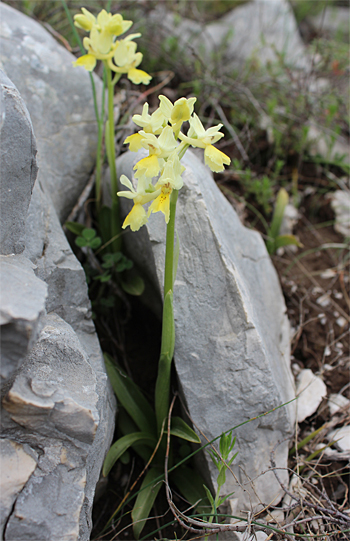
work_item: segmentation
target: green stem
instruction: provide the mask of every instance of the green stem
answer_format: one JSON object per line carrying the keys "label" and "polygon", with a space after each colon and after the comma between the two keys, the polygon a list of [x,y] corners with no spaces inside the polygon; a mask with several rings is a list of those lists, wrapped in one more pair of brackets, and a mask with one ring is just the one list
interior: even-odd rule
{"label": "green stem", "polygon": [[103,77],[102,98],[101,109],[101,113],[97,119],[98,125],[98,135],[97,150],[96,161],[95,184],[95,195],[96,201],[97,213],[101,210],[101,188],[102,166],[103,160],[102,151],[103,133],[104,123],[105,101],[106,75],[106,73],[104,69]]}
{"label": "green stem", "polygon": [[118,188],[117,181],[117,177],[115,149],[114,113],[114,87],[116,81],[112,81],[112,74],[107,62],[105,60],[104,62],[107,78],[108,100],[108,132],[106,132],[106,137],[108,137],[108,147],[109,149],[108,156],[110,171],[112,204],[111,221],[111,237],[116,237],[116,240],[112,244],[112,248],[114,252],[120,251],[121,247],[121,230],[120,223],[119,200],[117,194]]}
{"label": "green stem", "polygon": [[175,224],[176,206],[178,195],[178,190],[173,190],[170,197],[170,216],[169,221],[167,225],[166,240],[165,269],[164,278],[164,299],[169,290],[173,290],[173,284],[174,276],[173,278],[174,268],[174,248],[175,228]]}
{"label": "green stem", "polygon": [[170,199],[170,214],[169,221],[167,225],[165,262],[164,285],[163,322],[162,328],[161,351],[158,367],[158,372],[155,393],[155,408],[157,420],[157,426],[159,434],[164,419],[168,416],[171,372],[171,366],[175,341],[175,335],[172,296],[174,273],[174,246],[176,205],[178,194],[178,190],[173,190]]}

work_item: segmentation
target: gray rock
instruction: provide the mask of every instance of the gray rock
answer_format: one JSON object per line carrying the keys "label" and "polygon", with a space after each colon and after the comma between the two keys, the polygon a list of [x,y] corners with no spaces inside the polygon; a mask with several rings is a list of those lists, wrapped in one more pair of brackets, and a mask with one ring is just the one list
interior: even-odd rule
{"label": "gray rock", "polygon": [[3,405],[13,421],[38,434],[59,438],[62,433],[81,442],[91,444],[94,439],[98,424],[99,417],[96,409],[98,398],[96,391],[96,377],[88,361],[87,355],[75,333],[71,327],[55,314],[49,314],[45,320],[45,324],[35,345],[19,369],[9,390],[3,399]]}
{"label": "gray rock", "polygon": [[314,16],[308,17],[308,20],[317,31],[328,37],[349,43],[349,36],[350,12],[349,7],[344,6],[326,5],[322,11],[322,12]]}
{"label": "gray rock", "polygon": [[[233,209],[218,188],[208,170],[189,150],[183,160],[186,170],[183,175],[184,186],[179,193],[176,226],[180,241],[180,255],[174,294],[174,302],[176,333],[175,364],[181,390],[194,423],[211,439],[247,420],[281,405],[294,398],[294,382],[289,365],[289,326],[279,281],[260,234],[243,227]],[[233,469],[239,481],[246,484],[244,493],[232,478],[228,477],[223,493],[235,492],[235,498],[239,498],[239,509],[250,506],[248,495],[256,502],[256,497],[251,489],[246,475],[254,479],[255,490],[263,502],[278,501],[282,493],[272,472],[259,476],[270,464],[270,455],[272,448],[291,434],[294,417],[294,407],[283,407],[272,414],[247,424],[236,431],[238,456]],[[137,262],[147,260],[150,282],[156,285],[155,296],[162,290],[165,247],[165,226],[163,214],[152,214],[147,225],[138,233],[126,232],[124,239]],[[133,165],[144,155],[127,152],[117,159],[118,172],[131,178]],[[288,442],[284,441],[276,447],[276,466],[283,468],[287,467]],[[216,473],[208,459],[212,484],[216,485]],[[130,200],[122,199],[125,214],[130,207]],[[287,482],[288,473],[281,471],[280,476]]]}
{"label": "gray rock", "polygon": [[283,53],[286,64],[300,68],[306,66],[307,62],[305,50],[291,6],[287,0],[253,0],[237,7],[216,21],[202,25],[193,20],[183,18],[180,20],[164,8],[156,9],[150,18],[157,24],[161,23],[159,32],[178,37],[180,47],[185,55],[189,55],[194,50],[204,59],[213,61],[213,57],[217,53],[223,54],[228,66],[239,68],[248,60],[255,58],[263,65],[277,59],[276,53]]}
{"label": "gray rock", "polygon": [[[76,58],[58,43],[40,24],[18,11],[1,2],[0,7],[0,64],[18,89],[28,108],[34,128],[38,147],[39,180],[46,188],[61,221],[65,220],[83,189],[94,166],[96,153],[97,135],[97,125],[95,117],[90,79],[85,69],[80,67],[74,68],[71,64]],[[102,86],[100,79],[94,78],[98,96],[101,94]]]}
{"label": "gray rock", "polygon": [[2,70],[0,70],[1,117],[0,130],[0,204],[1,208],[0,223],[0,254],[18,254],[24,251],[25,221],[32,191],[37,173],[36,155],[37,151],[31,120],[27,108],[16,87],[8,78]]}
{"label": "gray rock", "polygon": [[[47,312],[54,312],[58,315],[73,328],[87,354],[87,358],[93,374],[96,379],[96,391],[98,398],[97,408],[99,419],[98,427],[86,459],[86,481],[84,501],[80,517],[80,530],[79,539],[83,540],[88,539],[92,527],[91,514],[95,488],[105,455],[111,443],[113,436],[116,406],[114,396],[106,374],[100,347],[91,318],[91,311],[84,271],[71,250],[52,205],[38,182],[34,188],[26,225],[26,247],[25,254],[37,267],[37,275],[48,284],[48,297],[46,305]],[[72,423],[67,418],[67,427]]]}
{"label": "gray rock", "polygon": [[38,336],[41,319],[45,311],[45,302],[47,294],[47,285],[35,276],[34,271],[35,266],[22,255],[14,256],[0,256],[0,266],[2,286],[0,290],[0,329],[1,358],[0,375],[3,380],[7,380],[17,368],[34,344]]}
{"label": "gray rock", "polygon": [[[3,366],[8,378],[2,387],[1,418],[1,437],[16,443],[17,460],[22,460],[22,449],[36,460],[39,451],[38,465],[32,474],[28,464],[19,479],[15,471],[4,481],[8,496],[6,505],[1,508],[1,522],[5,540],[88,540],[92,526],[91,515],[94,493],[104,458],[113,437],[116,406],[114,395],[106,375],[102,354],[91,318],[91,309],[84,272],[67,242],[51,199],[53,171],[57,171],[58,186],[62,181],[61,190],[52,197],[62,217],[75,203],[74,197],[80,192],[81,180],[87,178],[87,167],[82,167],[84,160],[94,160],[89,147],[91,140],[88,127],[86,139],[67,129],[72,117],[65,111],[67,118],[58,120],[63,126],[57,128],[59,145],[51,155],[46,143],[55,136],[55,124],[51,122],[52,109],[46,104],[41,121],[45,127],[38,145],[44,171],[36,180],[31,199],[28,191],[27,206],[23,212],[25,227],[22,231],[22,255],[2,256],[1,277],[3,299],[1,317],[5,353],[9,360]],[[41,42],[35,32],[29,36],[31,22],[20,14],[17,29],[12,29],[7,38],[22,39],[36,51],[45,51],[45,41]],[[2,30],[13,22],[10,16],[17,17],[17,12],[1,4]],[[57,101],[64,104],[73,89],[56,84]],[[76,88],[83,88],[85,73],[77,69]],[[26,72],[19,62],[16,73],[19,80],[25,80]],[[75,165],[66,161],[67,147],[77,158]],[[62,72],[55,75],[63,81],[70,70],[59,65]],[[9,446],[0,455],[6,464]],[[22,181],[30,186],[29,170]],[[45,326],[39,339],[35,340],[44,322]],[[67,178],[69,167],[72,167],[73,175]],[[74,137],[78,137],[78,146],[74,146]],[[1,55],[5,49],[1,39]],[[10,201],[9,205],[14,207],[17,201]],[[7,138],[4,142],[4,153],[8,142]],[[44,321],[45,309],[49,314]],[[56,53],[51,49],[53,60]]]}
{"label": "gray rock", "polygon": [[[0,440],[0,461],[1,491],[0,514],[0,534],[3,539],[3,527],[11,511],[17,496],[21,491],[38,464],[32,455],[27,453],[24,446],[9,439],[4,438]],[[33,452],[34,456],[37,454]]]}

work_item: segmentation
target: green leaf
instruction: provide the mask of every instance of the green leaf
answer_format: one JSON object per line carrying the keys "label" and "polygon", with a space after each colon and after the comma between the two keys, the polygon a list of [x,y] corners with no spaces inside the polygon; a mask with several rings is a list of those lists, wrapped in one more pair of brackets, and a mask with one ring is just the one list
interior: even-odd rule
{"label": "green leaf", "polygon": [[77,236],[75,240],[75,244],[79,247],[84,247],[88,246],[89,242],[84,238],[80,236]]}
{"label": "green leaf", "polygon": [[268,232],[268,237],[274,240],[278,236],[282,222],[283,217],[286,205],[288,204],[289,198],[287,191],[283,188],[281,188],[277,195],[274,212],[270,228]]}
{"label": "green leaf", "polygon": [[178,417],[172,417],[171,421],[171,425],[170,434],[178,437],[185,440],[195,443],[201,443],[201,441],[197,434],[194,431],[182,418]]}
{"label": "green leaf", "polygon": [[161,470],[152,467],[147,473],[144,479],[137,497],[131,514],[132,518],[134,535],[136,539],[139,539],[141,533],[144,527],[159,491],[163,483],[159,479],[155,482],[157,478],[161,475]]}
{"label": "green leaf", "polygon": [[102,473],[105,478],[112,468],[115,463],[125,452],[129,447],[135,443],[143,443],[148,442],[156,446],[156,441],[154,437],[148,433],[144,432],[138,432],[129,434],[117,440],[111,447],[108,452],[103,465]]}
{"label": "green leaf", "polygon": [[108,354],[104,354],[106,369],[114,391],[118,399],[140,430],[155,435],[156,433],[156,421],[154,412],[146,399],[138,387],[127,375],[123,373],[121,369],[114,364]]}
{"label": "green leaf", "polygon": [[[125,435],[129,434],[139,431],[137,426],[123,407],[119,404],[117,423],[118,427],[124,436]],[[154,450],[154,445],[149,444],[147,442],[140,444],[133,444],[132,449],[147,463],[151,456]]]}
{"label": "green leaf", "polygon": [[127,281],[122,281],[121,283],[123,290],[131,295],[135,296],[139,296],[143,293],[145,286],[143,279],[139,276],[135,275],[137,276],[128,277]]}
{"label": "green leaf", "polygon": [[232,496],[235,492],[234,491],[224,496],[220,497],[220,503],[219,505],[223,504],[228,498]]}
{"label": "green leaf", "polygon": [[279,248],[284,246],[291,245],[295,245],[299,247],[303,246],[299,241],[294,235],[280,235],[282,236],[278,236],[275,240],[275,251]]}
{"label": "green leaf", "polygon": [[90,246],[92,250],[95,250],[101,246],[102,242],[101,238],[99,237],[95,237],[97,238],[93,238],[90,242]]}
{"label": "green leaf", "polygon": [[221,465],[223,466],[220,470],[217,478],[217,482],[219,487],[223,486],[226,480],[226,469],[227,469],[225,465],[223,464]]}
{"label": "green leaf", "polygon": [[85,229],[85,225],[76,222],[67,221],[64,225],[68,230],[77,235],[81,235],[82,231]]}
{"label": "green leaf", "polygon": [[185,466],[181,466],[172,471],[169,477],[172,483],[177,487],[180,492],[191,505],[195,506],[198,513],[207,513],[210,508],[210,503],[208,499],[204,484],[203,478],[196,472],[190,468]]}
{"label": "green leaf", "polygon": [[203,485],[204,488],[206,492],[207,497],[212,507],[214,506],[214,499],[210,491],[206,486],[207,485]]}
{"label": "green leaf", "polygon": [[90,241],[96,237],[96,230],[91,228],[85,228],[82,233],[82,235],[86,240]]}

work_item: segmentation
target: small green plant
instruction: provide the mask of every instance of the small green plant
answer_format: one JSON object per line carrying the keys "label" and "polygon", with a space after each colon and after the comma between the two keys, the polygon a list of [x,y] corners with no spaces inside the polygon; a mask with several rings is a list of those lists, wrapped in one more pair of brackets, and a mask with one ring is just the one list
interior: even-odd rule
{"label": "small green plant", "polygon": [[275,204],[275,207],[270,227],[267,232],[267,237],[266,246],[269,254],[272,255],[281,247],[290,245],[294,245],[301,247],[302,245],[294,235],[279,235],[285,210],[289,200],[288,192],[283,188],[281,188],[278,193]]}
{"label": "small green plant", "polygon": [[[212,523],[215,517],[215,522],[217,522],[217,508],[221,505],[233,494],[233,492],[224,496],[220,496],[221,490],[226,481],[226,473],[235,459],[238,453],[238,451],[230,457],[236,441],[236,437],[233,436],[232,431],[221,435],[219,443],[219,453],[215,450],[209,450],[209,454],[218,471],[217,484],[218,485],[215,497],[213,497],[209,489],[204,485],[209,502],[211,506],[211,513],[209,519],[209,523]],[[206,541],[209,537],[205,537]]]}

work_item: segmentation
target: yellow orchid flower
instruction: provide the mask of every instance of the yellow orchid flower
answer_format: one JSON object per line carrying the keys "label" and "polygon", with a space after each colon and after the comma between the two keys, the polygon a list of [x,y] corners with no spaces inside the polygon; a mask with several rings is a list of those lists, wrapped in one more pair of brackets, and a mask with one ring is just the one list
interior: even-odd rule
{"label": "yellow orchid flower", "polygon": [[172,128],[170,126],[166,126],[158,137],[151,133],[147,133],[141,129],[139,133],[143,138],[141,143],[144,148],[150,152],[150,155],[155,155],[160,158],[167,158],[172,151],[177,147],[177,141],[175,140]]}
{"label": "yellow orchid flower", "polygon": [[198,116],[194,113],[192,118],[189,120],[190,124],[190,128],[188,132],[187,136],[180,132],[178,136],[180,140],[185,142],[190,145],[194,147],[204,148],[205,149],[207,145],[211,145],[215,143],[225,135],[218,130],[224,125],[219,124],[210,128],[206,130],[204,129],[203,125]]}
{"label": "yellow orchid flower", "polygon": [[[133,25],[132,21],[123,20],[123,15],[107,13],[104,9],[98,14],[97,18],[83,7],[82,9],[83,14],[77,14],[74,18],[74,23],[77,27],[91,32],[89,37],[85,37],[83,41],[84,48],[88,51],[88,55],[85,55],[72,65],[76,66],[80,65],[85,67],[88,71],[92,71],[96,64],[96,60],[106,60],[114,55],[117,44],[115,37],[120,35],[129,29]],[[95,63],[92,59],[91,56],[95,56]]]}
{"label": "yellow orchid flower", "polygon": [[93,25],[97,23],[97,21],[94,15],[87,10],[86,8],[82,7],[81,10],[84,14],[76,14],[74,17],[74,25],[78,28],[82,29],[86,31],[90,31]]}
{"label": "yellow orchid flower", "polygon": [[139,179],[139,178],[143,177],[152,178],[158,175],[163,165],[164,160],[160,159],[155,155],[151,155],[147,157],[142,159],[134,165],[134,170],[136,170],[135,177]]}
{"label": "yellow orchid flower", "polygon": [[151,76],[142,70],[136,69],[139,64],[141,63],[143,56],[141,52],[136,52],[137,44],[131,40],[141,35],[139,34],[131,34],[126,38],[116,42],[113,54],[108,59],[108,65],[111,70],[117,73],[126,73],[128,78],[135,84],[150,84]]}
{"label": "yellow orchid flower", "polygon": [[156,135],[159,135],[166,123],[166,119],[159,108],[151,115],[148,114],[149,108],[149,104],[146,102],[143,106],[142,115],[137,114],[133,115],[132,119],[135,124],[143,128],[143,131],[147,133],[152,133]]}
{"label": "yellow orchid flower", "polygon": [[205,164],[208,165],[212,172],[220,172],[224,170],[224,164],[228,165],[231,163],[231,159],[228,156],[212,145],[207,145],[204,151]]}
{"label": "yellow orchid flower", "polygon": [[183,98],[178,99],[174,104],[164,95],[160,95],[159,98],[160,102],[160,106],[159,108],[164,116],[172,125],[174,132],[177,133],[180,129],[183,122],[190,120],[194,108],[194,104],[196,101],[195,97],[187,99]]}
{"label": "yellow orchid flower", "polygon": [[124,144],[129,144],[129,150],[133,152],[136,152],[142,148],[142,144],[141,144],[143,137],[138,133],[136,133],[129,136],[124,140]]}
{"label": "yellow orchid flower", "polygon": [[172,189],[169,183],[162,185],[161,192],[158,196],[153,202],[150,206],[148,210],[148,217],[151,213],[155,213],[160,211],[164,214],[165,218],[165,222],[168,224],[170,216],[170,196],[172,192]]}
{"label": "yellow orchid flower", "polygon": [[155,187],[156,188],[160,187],[158,186],[169,185],[173,189],[178,190],[182,188],[183,184],[183,180],[181,176],[185,168],[181,163],[178,155],[176,151],[173,151],[170,155],[168,159],[165,163],[160,177]]}
{"label": "yellow orchid flower", "polygon": [[127,72],[127,76],[130,81],[135,84],[143,84],[148,85],[152,78],[151,76],[144,71],[139,69],[133,68],[132,68]]}
{"label": "yellow orchid flower", "polygon": [[136,231],[147,223],[147,215],[143,205],[155,199],[161,193],[161,189],[156,190],[143,176],[138,182],[137,190],[135,190],[130,180],[125,175],[121,175],[120,180],[121,184],[129,188],[130,191],[118,191],[118,197],[123,197],[134,200],[134,204],[131,210],[125,219],[122,228],[124,229],[129,225],[132,231]]}

